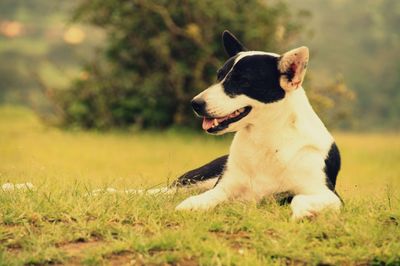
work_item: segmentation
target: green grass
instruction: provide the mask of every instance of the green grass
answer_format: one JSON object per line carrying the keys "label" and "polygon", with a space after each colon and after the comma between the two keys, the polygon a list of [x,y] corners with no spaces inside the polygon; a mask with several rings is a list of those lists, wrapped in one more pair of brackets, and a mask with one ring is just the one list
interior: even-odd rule
{"label": "green grass", "polygon": [[118,189],[148,187],[168,182],[181,173],[227,152],[231,137],[217,137],[171,132],[126,133],[116,132],[105,133],[70,131],[64,131],[44,126],[27,110],[4,106],[0,110],[0,184],[11,182],[15,183],[32,182],[37,191],[0,192],[0,265],[44,264],[93,265],[123,265],[127,263],[139,265],[159,264],[184,265],[284,265],[326,264],[363,265],[400,265],[400,137],[395,134],[334,134],[343,156],[343,168],[338,181],[338,189],[347,204],[340,214],[325,213],[315,219],[296,222],[290,221],[290,210],[288,206],[281,207],[268,198],[259,204],[236,202],[224,204],[209,212],[189,213],[176,213],[173,208],[187,196],[189,192],[180,192],[174,195],[142,196],[116,194],[86,195],[94,188],[114,187]]}

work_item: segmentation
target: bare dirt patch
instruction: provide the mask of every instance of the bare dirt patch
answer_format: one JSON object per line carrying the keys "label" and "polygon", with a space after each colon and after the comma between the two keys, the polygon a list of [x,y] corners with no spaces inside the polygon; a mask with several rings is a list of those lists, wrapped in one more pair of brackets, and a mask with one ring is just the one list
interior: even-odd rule
{"label": "bare dirt patch", "polygon": [[67,254],[68,260],[67,264],[70,265],[81,265],[81,261],[85,254],[89,251],[100,247],[106,244],[102,241],[93,240],[89,240],[91,241],[80,241],[64,243],[58,245],[58,249],[59,249],[65,253]]}
{"label": "bare dirt patch", "polygon": [[22,248],[20,244],[11,244],[6,246],[6,252],[12,255],[18,256],[17,255],[22,251]]}
{"label": "bare dirt patch", "polygon": [[197,261],[193,259],[184,259],[178,262],[177,263],[176,265],[179,266],[195,266],[199,265]]}
{"label": "bare dirt patch", "polygon": [[108,264],[113,266],[126,265],[144,265],[140,259],[140,257],[136,256],[130,252],[128,251],[122,251],[124,252],[120,252],[117,254],[112,254],[106,257],[105,259],[106,259]]}
{"label": "bare dirt patch", "polygon": [[244,231],[230,232],[218,231],[214,231],[216,232],[211,232],[213,233],[219,238],[221,238],[228,242],[231,247],[236,250],[240,251],[239,253],[243,252],[243,248],[251,249],[252,248],[251,243],[251,238],[249,233]]}
{"label": "bare dirt patch", "polygon": [[197,261],[193,258],[185,258],[178,261],[177,262],[169,263],[166,262],[161,264],[156,264],[147,262],[145,258],[142,254],[137,253],[133,253],[129,251],[124,251],[117,254],[113,254],[106,257],[107,263],[108,265],[117,266],[123,265],[154,266],[160,265],[165,266],[195,266],[199,265]]}
{"label": "bare dirt patch", "polygon": [[91,249],[99,247],[105,244],[103,243],[105,242],[95,241],[92,241],[88,242],[78,242],[68,243],[60,246],[59,249],[60,249],[65,252],[68,256],[73,257],[78,257],[82,256],[85,252]]}

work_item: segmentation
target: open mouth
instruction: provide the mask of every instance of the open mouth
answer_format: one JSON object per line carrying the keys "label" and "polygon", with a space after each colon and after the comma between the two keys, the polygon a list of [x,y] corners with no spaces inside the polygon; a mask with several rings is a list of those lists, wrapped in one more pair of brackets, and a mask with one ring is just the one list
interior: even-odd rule
{"label": "open mouth", "polygon": [[252,108],[251,106],[246,106],[235,111],[226,116],[222,117],[203,117],[203,119],[202,128],[209,133],[215,133],[222,130],[227,128],[230,124],[236,122],[240,120],[244,117],[248,115]]}

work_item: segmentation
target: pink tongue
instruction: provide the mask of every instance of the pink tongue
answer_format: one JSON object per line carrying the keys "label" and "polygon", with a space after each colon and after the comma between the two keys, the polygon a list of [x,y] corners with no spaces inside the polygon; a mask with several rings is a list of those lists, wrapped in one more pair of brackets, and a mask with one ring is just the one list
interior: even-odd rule
{"label": "pink tongue", "polygon": [[202,126],[203,130],[207,130],[211,128],[213,125],[213,119],[208,119],[205,117],[203,117],[203,121]]}

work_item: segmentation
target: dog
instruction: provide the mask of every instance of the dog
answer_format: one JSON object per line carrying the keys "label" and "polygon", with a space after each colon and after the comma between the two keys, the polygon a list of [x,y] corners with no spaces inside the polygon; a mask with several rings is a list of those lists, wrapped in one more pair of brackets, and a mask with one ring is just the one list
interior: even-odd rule
{"label": "dog", "polygon": [[222,156],[203,166],[188,172],[177,179],[172,186],[187,187],[195,185],[202,185],[208,189],[204,193],[187,198],[177,206],[175,210],[208,210],[228,200],[257,200],[281,193],[290,193],[292,197],[290,203],[294,220],[316,215],[325,209],[340,210],[342,201],[335,190],[336,180],[341,164],[339,150],[333,138],[311,106],[302,86],[309,59],[309,49],[303,46],[289,51],[281,55],[273,53],[247,50],[235,36],[227,30],[222,33],[223,46],[229,58],[217,72],[217,82],[193,98],[191,104],[195,113],[203,119],[202,128],[209,134],[220,135],[230,132],[236,132],[230,147],[229,155]]}

